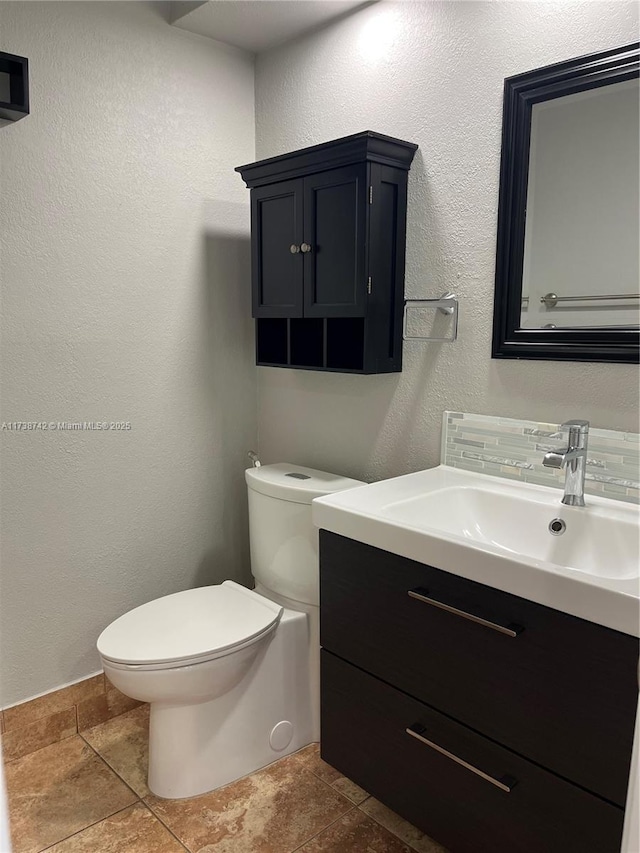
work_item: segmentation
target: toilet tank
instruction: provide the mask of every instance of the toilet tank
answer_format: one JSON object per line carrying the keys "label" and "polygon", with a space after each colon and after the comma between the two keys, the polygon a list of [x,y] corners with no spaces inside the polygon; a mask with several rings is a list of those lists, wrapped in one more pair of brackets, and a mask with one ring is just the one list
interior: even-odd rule
{"label": "toilet tank", "polygon": [[317,497],[363,485],[360,481],[292,464],[279,463],[249,469],[245,472],[248,489],[251,566],[254,579],[269,590],[296,601],[317,606],[319,602],[319,577],[318,532],[312,522],[311,501]]}

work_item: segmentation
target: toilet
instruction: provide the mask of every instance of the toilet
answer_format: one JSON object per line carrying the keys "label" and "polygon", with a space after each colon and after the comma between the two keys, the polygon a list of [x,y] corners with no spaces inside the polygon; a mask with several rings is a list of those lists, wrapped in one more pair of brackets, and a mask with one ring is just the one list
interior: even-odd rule
{"label": "toilet", "polygon": [[119,617],[100,634],[97,645],[105,674],[116,688],[130,697],[150,703],[149,758],[148,786],[152,793],[164,798],[188,798],[220,787],[310,743],[319,740],[319,584],[318,533],[311,521],[311,501],[316,497],[363,485],[359,481],[295,465],[280,463],[247,469],[251,566],[256,588],[252,591],[228,579],[221,584],[183,591],[148,602]]}

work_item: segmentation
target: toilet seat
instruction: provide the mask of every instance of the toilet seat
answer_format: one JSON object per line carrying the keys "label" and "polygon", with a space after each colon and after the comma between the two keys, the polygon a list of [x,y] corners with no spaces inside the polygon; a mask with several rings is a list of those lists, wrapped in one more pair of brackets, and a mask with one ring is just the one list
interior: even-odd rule
{"label": "toilet seat", "polygon": [[187,659],[172,659],[161,662],[138,664],[125,663],[112,660],[102,654],[102,659],[105,670],[119,670],[133,672],[152,672],[173,669],[182,669],[200,664],[204,664],[240,651],[259,642],[273,632],[277,626],[277,623],[270,626],[263,632],[242,643],[226,649]]}
{"label": "toilet seat", "polygon": [[220,585],[192,589],[159,598],[140,606],[118,618],[103,631],[97,641],[98,650],[103,659],[115,668],[138,670],[163,669],[193,665],[227,655],[260,641],[277,627],[284,608],[266,598],[231,581],[226,581]]}

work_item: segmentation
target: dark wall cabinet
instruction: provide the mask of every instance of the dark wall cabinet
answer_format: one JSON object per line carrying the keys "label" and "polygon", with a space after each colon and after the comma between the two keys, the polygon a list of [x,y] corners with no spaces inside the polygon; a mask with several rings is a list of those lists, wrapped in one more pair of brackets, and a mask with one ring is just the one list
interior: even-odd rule
{"label": "dark wall cabinet", "polygon": [[[570,853],[619,853],[637,704],[638,639],[326,531],[321,531],[321,751],[324,759],[454,853]],[[463,617],[467,614],[487,620],[484,625]],[[434,600],[455,610],[432,606]],[[508,625],[507,633],[494,628]]]}
{"label": "dark wall cabinet", "polygon": [[397,372],[402,368],[401,328],[404,287],[407,176],[417,145],[367,131],[359,134],[237,168],[251,191],[252,265],[252,309],[256,322],[257,364],[358,373]]}

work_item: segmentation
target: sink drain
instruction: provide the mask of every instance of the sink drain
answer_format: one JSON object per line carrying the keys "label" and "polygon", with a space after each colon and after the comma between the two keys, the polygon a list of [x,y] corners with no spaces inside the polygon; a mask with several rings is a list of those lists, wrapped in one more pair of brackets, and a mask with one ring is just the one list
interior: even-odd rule
{"label": "sink drain", "polygon": [[560,518],[555,518],[549,523],[548,528],[551,534],[557,536],[561,535],[565,532],[566,528],[566,524],[564,520]]}

